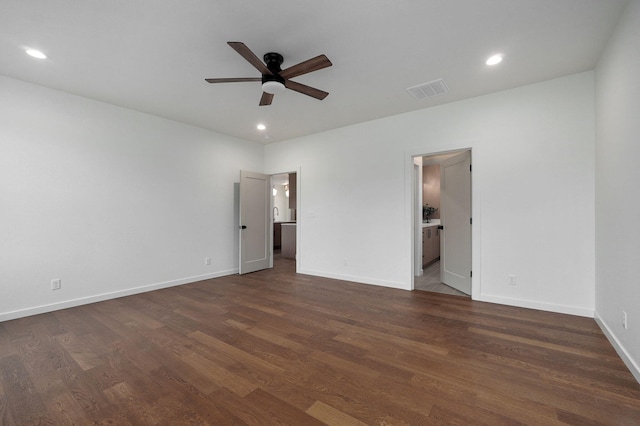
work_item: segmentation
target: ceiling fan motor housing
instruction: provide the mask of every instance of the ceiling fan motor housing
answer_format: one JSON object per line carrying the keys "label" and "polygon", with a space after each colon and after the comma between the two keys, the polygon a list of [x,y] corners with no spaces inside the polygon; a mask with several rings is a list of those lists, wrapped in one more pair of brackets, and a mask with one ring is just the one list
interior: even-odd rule
{"label": "ceiling fan motor housing", "polygon": [[267,67],[273,74],[277,74],[282,71],[280,66],[282,65],[283,61],[283,56],[279,54],[274,52],[269,52],[271,53],[266,53],[263,57],[265,63]]}
{"label": "ceiling fan motor housing", "polygon": [[283,85],[285,84],[285,80],[283,78],[276,74],[272,75],[262,75],[262,83],[269,82],[277,82]]}
{"label": "ceiling fan motor housing", "polygon": [[282,71],[281,69],[281,65],[283,62],[283,56],[279,54],[274,52],[269,52],[271,53],[266,53],[263,57],[265,63],[268,69],[271,71],[272,75],[264,74],[262,76],[262,83],[269,81],[275,81],[280,83],[284,85],[284,79],[278,74]]}
{"label": "ceiling fan motor housing", "polygon": [[262,88],[264,92],[271,94],[282,93],[285,89],[285,82],[284,78],[280,76],[281,69],[281,65],[283,62],[283,56],[274,52],[264,54],[263,58],[265,63],[271,74],[262,74]]}

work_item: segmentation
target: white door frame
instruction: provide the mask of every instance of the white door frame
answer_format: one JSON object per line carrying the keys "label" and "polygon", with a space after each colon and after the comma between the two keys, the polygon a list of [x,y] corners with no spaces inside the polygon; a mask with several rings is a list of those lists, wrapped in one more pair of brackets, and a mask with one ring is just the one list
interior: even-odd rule
{"label": "white door frame", "polygon": [[[411,235],[408,255],[411,260],[409,274],[410,289],[415,290],[415,268],[416,232],[415,227],[417,215],[413,200],[415,192],[414,157],[430,156],[467,150],[471,151],[472,164],[481,154],[477,141],[472,142],[468,140],[453,144],[438,145],[418,150],[405,151],[405,194],[406,204],[405,213],[407,228],[407,235]],[[481,294],[481,280],[480,257],[481,239],[480,233],[481,225],[480,202],[480,184],[475,164],[471,177],[472,199],[471,211],[473,220],[471,253],[472,257],[472,267],[473,275],[471,281],[471,298],[479,301]]]}
{"label": "white door frame", "polygon": [[[296,167],[283,171],[271,171],[266,173],[270,178],[271,187],[273,176],[284,174],[296,173],[296,260],[296,273],[299,273],[302,258],[301,253],[301,205],[301,166]],[[273,197],[270,197],[270,211],[269,215],[270,227],[270,232],[273,236]],[[273,269],[273,242],[270,247],[270,256],[269,267]]]}
{"label": "white door frame", "polygon": [[423,276],[422,259],[422,245],[420,240],[422,239],[422,231],[421,226],[422,218],[419,213],[422,209],[423,199],[423,192],[420,184],[422,181],[422,160],[418,161],[418,157],[414,157],[414,163],[413,170],[414,176],[413,205],[412,207],[415,213],[413,218],[414,228],[414,241],[413,245],[414,249],[414,276]]}

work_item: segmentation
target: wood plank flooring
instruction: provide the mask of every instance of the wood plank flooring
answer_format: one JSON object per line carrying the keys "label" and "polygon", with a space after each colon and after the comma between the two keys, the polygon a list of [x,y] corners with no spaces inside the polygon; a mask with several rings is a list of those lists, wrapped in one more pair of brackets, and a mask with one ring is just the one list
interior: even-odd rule
{"label": "wood plank flooring", "polygon": [[592,319],[475,302],[467,298],[433,293],[402,291],[295,274],[292,261],[282,259],[274,269],[241,276],[231,276],[0,323],[0,425],[236,425],[441,425],[563,424],[582,425],[640,425],[640,388]]}

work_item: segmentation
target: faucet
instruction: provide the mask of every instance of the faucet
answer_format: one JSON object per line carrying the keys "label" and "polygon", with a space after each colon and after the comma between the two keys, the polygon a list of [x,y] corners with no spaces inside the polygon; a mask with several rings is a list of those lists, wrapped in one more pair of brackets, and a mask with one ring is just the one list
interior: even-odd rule
{"label": "faucet", "polygon": [[273,207],[273,219],[275,222],[276,215],[279,216],[279,212],[278,207]]}

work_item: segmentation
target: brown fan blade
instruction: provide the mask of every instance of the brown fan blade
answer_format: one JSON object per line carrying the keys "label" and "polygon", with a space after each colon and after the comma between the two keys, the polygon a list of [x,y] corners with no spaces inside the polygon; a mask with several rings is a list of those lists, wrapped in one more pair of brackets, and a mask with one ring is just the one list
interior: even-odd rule
{"label": "brown fan blade", "polygon": [[333,65],[329,60],[324,54],[292,66],[286,69],[279,73],[282,78],[286,79],[291,78],[308,73],[328,67]]}
{"label": "brown fan blade", "polygon": [[271,105],[274,95],[266,92],[263,92],[262,96],[260,100],[259,106],[266,106]]}
{"label": "brown fan blade", "polygon": [[259,78],[208,78],[204,80],[208,82],[209,83],[223,83],[242,82],[247,82],[260,81],[263,79]]}
{"label": "brown fan blade", "polygon": [[285,80],[285,86],[287,88],[309,96],[313,97],[317,99],[322,100],[327,97],[329,93],[303,84],[288,80]]}
{"label": "brown fan blade", "polygon": [[246,60],[250,63],[263,74],[272,75],[272,73],[267,67],[264,62],[259,59],[244,43],[240,42],[228,42],[229,47],[230,46]]}

